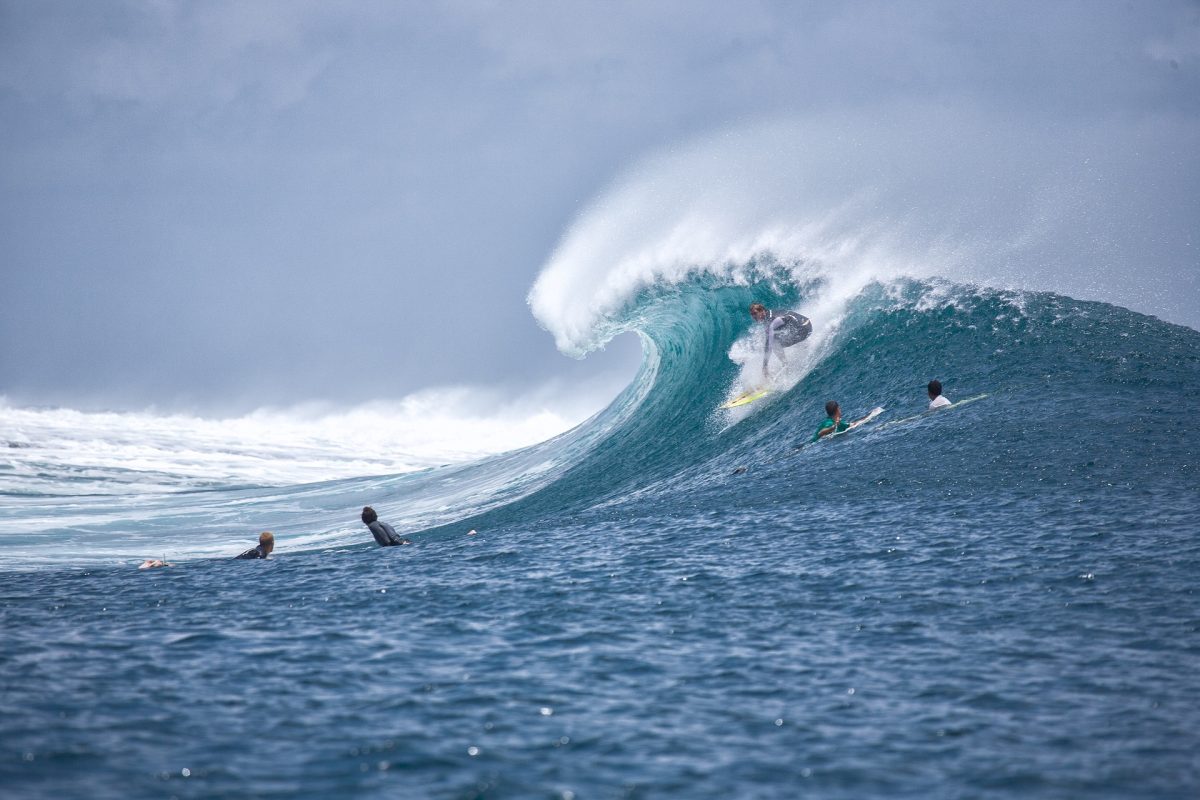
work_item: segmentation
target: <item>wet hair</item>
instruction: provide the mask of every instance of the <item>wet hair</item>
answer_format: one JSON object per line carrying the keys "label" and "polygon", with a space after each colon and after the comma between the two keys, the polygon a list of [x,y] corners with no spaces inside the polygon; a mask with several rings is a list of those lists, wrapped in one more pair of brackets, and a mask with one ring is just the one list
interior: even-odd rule
{"label": "wet hair", "polygon": [[362,523],[369,525],[377,520],[377,515],[375,511],[372,507],[367,506],[363,508],[361,515]]}
{"label": "wet hair", "polygon": [[831,418],[838,412],[839,408],[838,403],[835,401],[831,400],[826,402],[825,406],[825,410],[828,416]]}
{"label": "wet hair", "polygon": [[930,397],[935,398],[942,394],[942,386],[939,380],[933,380],[929,382],[927,389]]}
{"label": "wet hair", "polygon": [[262,545],[270,544],[273,546],[274,542],[274,538],[272,533],[268,531],[265,531],[260,534],[259,539],[259,543]]}
{"label": "wet hair", "polygon": [[753,315],[760,312],[765,314],[767,310],[763,304],[758,302],[750,303],[749,310],[752,316]]}

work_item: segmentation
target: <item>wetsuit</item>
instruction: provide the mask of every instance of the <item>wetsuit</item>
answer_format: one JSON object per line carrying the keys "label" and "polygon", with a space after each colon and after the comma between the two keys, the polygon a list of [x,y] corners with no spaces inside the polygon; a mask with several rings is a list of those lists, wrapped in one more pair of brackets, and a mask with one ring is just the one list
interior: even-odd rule
{"label": "wetsuit", "polygon": [[779,313],[767,309],[767,318],[766,323],[767,329],[763,365],[765,372],[771,353],[775,352],[781,362],[786,361],[782,350],[805,340],[812,333],[812,324],[808,318],[796,312],[790,311]]}
{"label": "wetsuit", "polygon": [[392,526],[387,523],[376,520],[368,524],[368,527],[372,533],[377,543],[382,547],[398,545],[407,543],[407,541],[401,538],[396,532]]}
{"label": "wetsuit", "polygon": [[235,557],[235,559],[265,559],[269,555],[263,549],[262,544],[254,548],[250,549]]}

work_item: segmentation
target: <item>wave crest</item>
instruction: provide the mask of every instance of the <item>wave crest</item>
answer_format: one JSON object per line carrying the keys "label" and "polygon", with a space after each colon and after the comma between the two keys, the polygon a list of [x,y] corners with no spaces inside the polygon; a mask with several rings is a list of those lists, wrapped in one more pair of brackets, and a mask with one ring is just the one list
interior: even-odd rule
{"label": "wave crest", "polygon": [[[1107,121],[1100,134],[1093,123],[1010,118],[976,111],[910,107],[867,115],[756,124],[726,131],[652,157],[628,170],[575,220],[549,258],[527,296],[532,313],[564,353],[579,358],[637,323],[626,318],[646,291],[707,276],[720,285],[747,286],[763,280],[763,264],[786,269],[789,284],[820,284],[829,302],[841,305],[872,281],[935,277],[1001,288],[1038,289],[1125,305],[1169,317],[1195,316],[1194,282],[1178,290],[1179,277],[1195,259],[1187,247],[1197,195],[1132,191],[1130,181],[1156,180],[1161,187],[1180,185],[1180,175],[1196,174],[1196,159],[1179,163],[1180,144],[1200,140],[1198,131],[1163,121],[1149,126]],[[1161,267],[1148,274],[1129,269],[1148,261]],[[1149,237],[1144,221],[1153,219],[1158,234]]]}

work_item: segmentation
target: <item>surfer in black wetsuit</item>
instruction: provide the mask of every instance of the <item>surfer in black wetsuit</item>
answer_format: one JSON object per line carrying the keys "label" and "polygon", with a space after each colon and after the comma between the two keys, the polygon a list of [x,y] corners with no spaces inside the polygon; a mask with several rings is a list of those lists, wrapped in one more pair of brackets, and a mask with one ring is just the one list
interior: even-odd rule
{"label": "surfer in black wetsuit", "polygon": [[259,539],[259,545],[236,556],[235,559],[266,559],[273,550],[274,544],[274,538],[272,532],[261,532]]}
{"label": "surfer in black wetsuit", "polygon": [[768,364],[771,353],[775,353],[781,363],[787,364],[784,349],[803,341],[812,333],[812,323],[808,318],[794,311],[776,312],[766,308],[763,304],[755,302],[750,305],[750,313],[755,322],[766,324],[766,341],[764,350],[763,369],[764,378],[769,376]]}
{"label": "surfer in black wetsuit", "polygon": [[363,508],[361,518],[370,530],[376,542],[382,547],[406,544],[412,544],[409,540],[401,538],[390,524],[378,520],[375,510],[369,506]]}

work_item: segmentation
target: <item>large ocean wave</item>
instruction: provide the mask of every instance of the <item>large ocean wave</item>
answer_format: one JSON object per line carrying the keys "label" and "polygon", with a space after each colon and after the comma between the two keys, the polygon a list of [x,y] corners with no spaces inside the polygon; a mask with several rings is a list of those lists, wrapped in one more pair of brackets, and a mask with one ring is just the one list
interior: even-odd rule
{"label": "large ocean wave", "polygon": [[[1138,154],[1151,145],[1195,139],[1172,123],[1108,129],[1103,146],[1082,131],[1046,130],[1033,121],[1014,131],[996,116],[912,108],[889,116],[757,125],[709,137],[634,166],[576,220],[548,260],[529,293],[530,308],[564,353],[581,357],[620,336],[638,336],[644,354],[635,378],[595,415],[612,393],[545,391],[513,400],[506,392],[432,392],[395,406],[345,410],[267,411],[235,421],[146,414],[103,415],[2,406],[4,458],[0,463],[0,560],[7,568],[167,556],[178,560],[227,554],[264,527],[277,531],[279,551],[366,546],[356,510],[368,503],[409,536],[435,538],[477,528],[550,525],[594,512],[695,494],[697,504],[743,502],[742,487],[729,485],[733,468],[767,475],[809,437],[827,399],[838,399],[849,416],[883,405],[885,416],[851,444],[798,454],[801,476],[877,463],[885,475],[910,467],[930,445],[925,420],[889,426],[922,410],[925,382],[938,377],[953,400],[986,393],[988,399],[946,417],[959,439],[936,445],[996,450],[999,430],[1032,429],[1053,440],[1068,474],[1093,475],[1114,413],[1142,432],[1112,470],[1128,483],[1133,473],[1194,440],[1200,333],[1122,307],[1186,309],[1189,297],[1160,302],[1178,268],[1178,233],[1195,224],[1186,207],[1156,215],[1164,235],[1149,241],[1142,222],[1153,203],[1148,192],[1095,192],[1096,185],[1147,168]],[[731,395],[761,384],[762,331],[747,316],[751,301],[798,310],[814,321],[814,333],[771,380],[772,396],[735,412],[719,409]],[[1039,462],[1041,441],[1018,440],[1000,471]],[[1194,482],[1194,461],[1182,460],[1178,478]],[[563,395],[587,399],[561,409]]]}
{"label": "large ocean wave", "polygon": [[[180,430],[147,432],[145,420],[91,439],[81,421],[60,445],[109,450],[102,467],[47,465],[31,442],[11,435],[5,467],[6,511],[0,525],[5,564],[9,567],[161,557],[180,559],[221,555],[263,527],[276,530],[281,551],[366,545],[355,511],[369,503],[412,536],[434,539],[476,528],[555,525],[580,514],[695,494],[706,502],[733,502],[740,489],[729,486],[735,467],[748,467],[747,482],[788,462],[806,474],[888,442],[873,458],[909,464],[930,444],[923,417],[899,429],[887,424],[922,412],[924,383],[938,377],[953,400],[987,393],[987,400],[947,416],[959,437],[953,447],[995,448],[999,433],[1038,418],[1036,425],[1064,431],[1054,445],[1072,465],[1100,462],[1105,430],[1084,424],[1143,395],[1156,419],[1119,462],[1122,481],[1154,465],[1156,446],[1178,449],[1196,408],[1153,408],[1156,399],[1200,388],[1200,333],[1117,307],[1048,293],[990,289],[940,280],[872,279],[851,296],[828,302],[828,282],[771,258],[761,258],[722,275],[692,270],[683,280],[646,286],[604,324],[642,337],[645,358],[637,377],[606,409],[572,430],[531,446],[452,465],[409,464],[410,455],[376,450],[376,459],[354,462],[354,447],[328,448],[329,431],[289,446],[286,436],[249,443],[239,426],[201,425],[185,441],[210,441],[205,451],[178,449],[173,466],[191,475],[188,480],[162,478],[163,460],[145,469],[138,454],[149,447],[167,451]],[[743,409],[721,410],[723,400],[759,380],[762,330],[752,325],[746,310],[751,300],[800,309],[813,317],[816,333],[795,348],[770,397]],[[856,435],[857,445],[796,452],[819,420],[826,399],[837,399],[850,417],[880,405],[888,410],[874,427]],[[1015,470],[1043,459],[1036,445],[1007,462]],[[22,492],[29,482],[56,487],[54,491]],[[1128,409],[1129,423],[1140,424],[1146,409]],[[259,464],[250,483],[246,463]]]}

